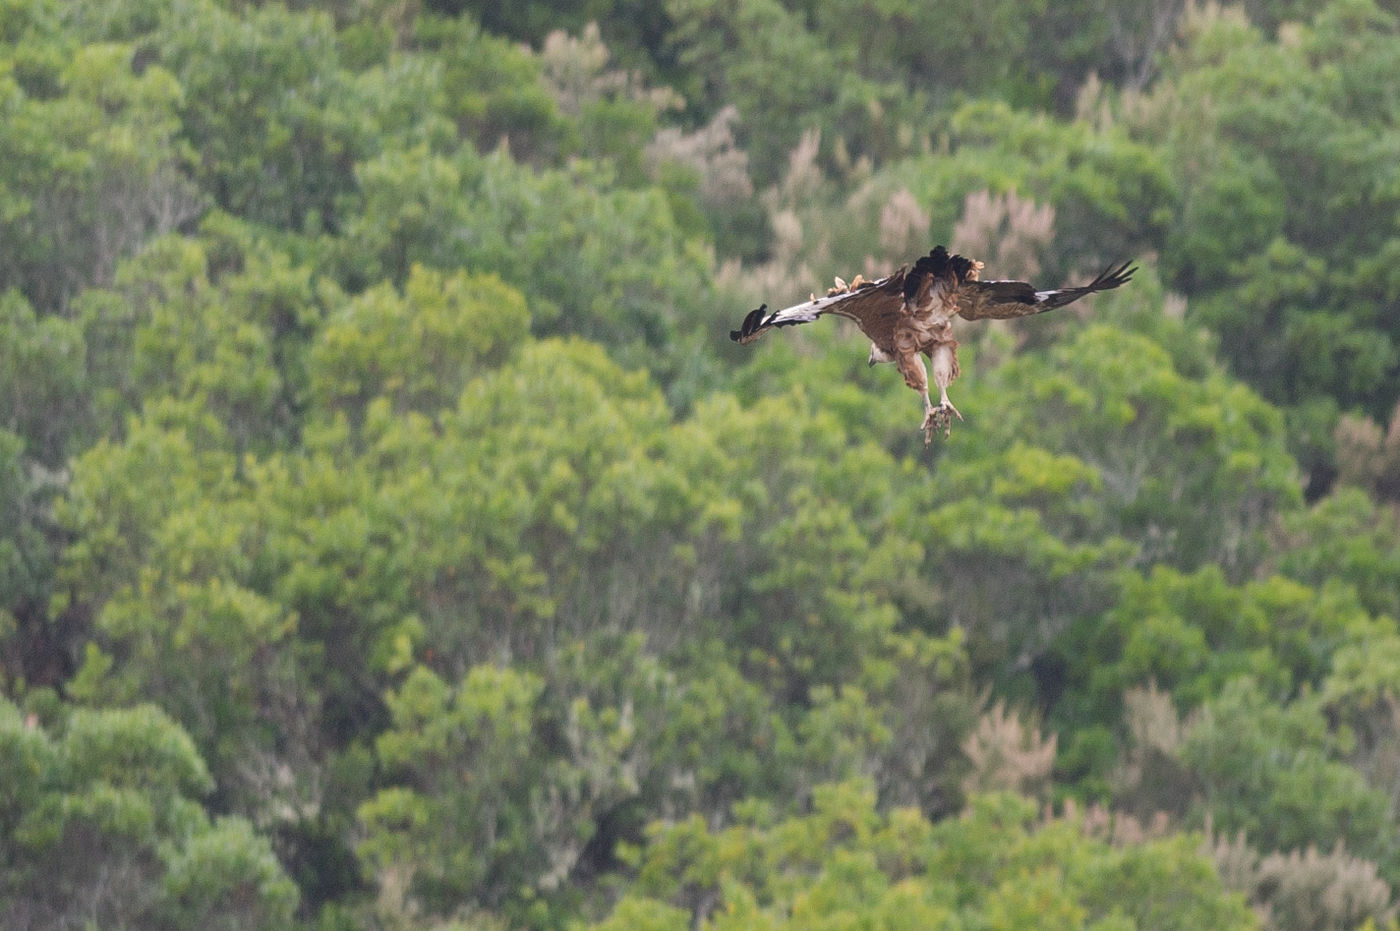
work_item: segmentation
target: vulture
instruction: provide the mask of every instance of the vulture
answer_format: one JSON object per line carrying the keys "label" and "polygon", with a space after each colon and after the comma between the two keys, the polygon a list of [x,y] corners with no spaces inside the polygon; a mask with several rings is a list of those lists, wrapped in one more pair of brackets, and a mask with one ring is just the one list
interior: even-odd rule
{"label": "vulture", "polygon": [[[729,337],[740,344],[752,343],[770,329],[811,322],[828,313],[850,318],[871,341],[869,365],[893,362],[909,387],[923,395],[925,444],[939,428],[950,436],[953,417],[963,418],[948,398],[948,385],[960,374],[951,322],[956,315],[968,320],[1012,318],[1036,314],[1072,303],[1088,294],[1116,288],[1129,281],[1137,269],[1130,261],[1107,269],[1086,285],[1039,291],[1027,282],[1011,280],[979,280],[983,263],[956,254],[938,244],[929,254],[885,277],[868,282],[858,275],[849,285],[838,277],[825,296],[769,313],[766,304],[749,313]],[[920,355],[928,355],[941,401],[936,405],[930,400],[928,375]]]}

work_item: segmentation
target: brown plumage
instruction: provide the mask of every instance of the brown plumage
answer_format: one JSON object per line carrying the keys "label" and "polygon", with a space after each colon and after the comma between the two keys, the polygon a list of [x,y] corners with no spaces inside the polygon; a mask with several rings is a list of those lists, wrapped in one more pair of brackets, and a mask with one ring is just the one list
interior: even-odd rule
{"label": "brown plumage", "polygon": [[[982,263],[953,254],[940,244],[910,267],[906,266],[884,278],[866,282],[858,276],[849,286],[839,278],[825,296],[770,313],[766,304],[748,314],[730,338],[741,343],[753,342],[770,329],[811,322],[828,313],[851,318],[872,342],[869,363],[894,362],[910,387],[922,394],[925,412],[923,428],[928,443],[937,428],[950,435],[952,416],[962,417],[948,398],[947,387],[959,373],[956,355],[957,342],[952,335],[952,318],[1000,319],[1030,315],[1063,306],[1091,293],[1118,287],[1130,280],[1136,269],[1128,263],[1109,268],[1085,286],[1039,291],[1025,281],[980,281]],[[934,405],[929,396],[928,377],[920,353],[929,357],[941,403]]]}

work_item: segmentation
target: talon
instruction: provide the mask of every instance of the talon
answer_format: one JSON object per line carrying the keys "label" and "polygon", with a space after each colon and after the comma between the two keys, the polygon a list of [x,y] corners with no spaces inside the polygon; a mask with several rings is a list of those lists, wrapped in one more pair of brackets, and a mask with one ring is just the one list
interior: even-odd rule
{"label": "talon", "polygon": [[960,421],[964,419],[951,402],[944,402],[937,406],[930,408],[926,415],[922,428],[926,436],[926,446],[931,443],[933,434],[936,430],[943,429],[945,437],[951,436],[951,428],[952,418],[955,417]]}

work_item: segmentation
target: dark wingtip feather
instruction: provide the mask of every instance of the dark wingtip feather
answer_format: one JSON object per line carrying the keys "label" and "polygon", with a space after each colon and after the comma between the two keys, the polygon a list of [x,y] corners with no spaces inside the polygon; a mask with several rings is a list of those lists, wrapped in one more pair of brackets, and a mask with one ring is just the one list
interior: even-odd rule
{"label": "dark wingtip feather", "polygon": [[762,326],[767,305],[765,303],[758,308],[748,313],[741,324],[740,329],[730,331],[730,339],[737,342],[742,342],[753,336],[756,331]]}
{"label": "dark wingtip feather", "polygon": [[1138,269],[1131,259],[1115,267],[1111,266],[1103,272],[1086,287],[1091,291],[1099,291],[1113,289],[1129,282]]}

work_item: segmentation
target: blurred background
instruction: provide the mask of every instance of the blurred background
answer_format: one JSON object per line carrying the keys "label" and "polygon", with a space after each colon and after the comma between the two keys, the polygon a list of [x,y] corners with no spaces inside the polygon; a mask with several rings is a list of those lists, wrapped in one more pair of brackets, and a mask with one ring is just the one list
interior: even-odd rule
{"label": "blurred background", "polygon": [[[7,929],[363,929],[1338,928],[1394,926],[1400,868],[1400,10],[1395,0],[1065,0],[520,0],[351,0],[287,5],[229,0],[0,0],[0,924]],[[941,242],[987,262],[984,275],[1072,285],[1125,258],[1142,264],[1131,285],[1034,319],[961,324],[960,422],[925,448],[919,401],[839,319],[736,347],[726,335],[759,302],[786,307],[842,278],[885,274]]]}

